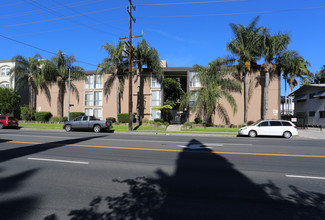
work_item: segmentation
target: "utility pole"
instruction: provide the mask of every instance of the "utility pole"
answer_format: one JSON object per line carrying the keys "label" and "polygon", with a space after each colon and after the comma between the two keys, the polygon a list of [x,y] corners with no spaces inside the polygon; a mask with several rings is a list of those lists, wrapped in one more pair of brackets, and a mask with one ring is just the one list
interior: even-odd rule
{"label": "utility pole", "polygon": [[129,123],[128,130],[131,131],[132,131],[133,128],[132,127],[133,116],[132,111],[133,102],[132,98],[132,84],[133,80],[132,67],[132,19],[134,23],[135,21],[135,20],[132,16],[132,9],[135,10],[135,8],[132,4],[131,0],[129,0],[128,12],[129,14],[129,112]]}

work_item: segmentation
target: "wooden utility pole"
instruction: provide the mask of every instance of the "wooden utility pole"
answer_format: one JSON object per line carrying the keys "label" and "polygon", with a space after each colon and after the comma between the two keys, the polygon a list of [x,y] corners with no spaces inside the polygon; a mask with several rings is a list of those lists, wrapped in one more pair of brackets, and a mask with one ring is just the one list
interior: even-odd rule
{"label": "wooden utility pole", "polygon": [[129,112],[129,123],[128,130],[131,131],[132,131],[133,128],[132,127],[133,118],[132,109],[133,104],[132,95],[132,85],[133,81],[132,60],[132,19],[134,23],[135,21],[135,20],[132,16],[132,9],[135,10],[135,8],[132,4],[131,0],[129,0],[128,12],[129,14],[129,75],[128,73],[129,81],[129,109],[128,114]]}

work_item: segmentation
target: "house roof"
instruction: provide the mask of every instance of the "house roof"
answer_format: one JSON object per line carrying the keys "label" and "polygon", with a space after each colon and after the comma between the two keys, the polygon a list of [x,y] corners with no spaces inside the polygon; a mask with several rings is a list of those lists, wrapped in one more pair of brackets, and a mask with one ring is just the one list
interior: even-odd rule
{"label": "house roof", "polygon": [[290,94],[289,96],[295,96],[304,95],[304,93],[308,91],[313,89],[320,90],[324,88],[325,90],[325,84],[307,84],[302,86],[298,89]]}

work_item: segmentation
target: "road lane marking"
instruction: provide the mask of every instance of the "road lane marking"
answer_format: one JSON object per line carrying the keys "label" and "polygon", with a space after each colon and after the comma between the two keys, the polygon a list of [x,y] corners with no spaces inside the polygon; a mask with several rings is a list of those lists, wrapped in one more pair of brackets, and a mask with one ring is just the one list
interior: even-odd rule
{"label": "road lane marking", "polygon": [[320,177],[310,176],[306,176],[292,175],[285,175],[286,177],[293,178],[301,178],[312,179],[316,179],[325,180],[325,177]]}
{"label": "road lane marking", "polygon": [[89,164],[88,162],[76,161],[62,160],[54,159],[38,158],[26,158],[29,160],[33,160],[44,161],[55,162],[68,163],[79,164],[83,164],[87,165]]}
{"label": "road lane marking", "polygon": [[[151,151],[172,152],[181,152],[184,150],[168,149],[150,148],[130,147],[125,147],[107,146],[91,145],[71,144],[65,144],[45,143],[30,142],[16,141],[9,141],[9,143],[15,143],[36,144],[53,145],[66,146],[83,147],[96,148],[126,150],[134,150]],[[230,152],[216,151],[212,151],[210,152],[205,152],[206,153],[224,154],[233,155],[239,155],[260,156],[267,156],[288,157],[296,157],[315,158],[325,158],[325,155],[310,155],[290,154],[285,154],[265,153],[259,153],[239,152]],[[204,153],[204,152],[200,152],[200,153]]]}

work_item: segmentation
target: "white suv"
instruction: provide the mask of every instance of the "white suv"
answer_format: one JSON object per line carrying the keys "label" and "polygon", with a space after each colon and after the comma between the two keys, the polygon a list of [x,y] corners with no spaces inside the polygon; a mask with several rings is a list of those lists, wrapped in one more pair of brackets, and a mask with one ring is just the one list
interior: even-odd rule
{"label": "white suv", "polygon": [[242,128],[238,131],[238,135],[247,135],[251,137],[255,137],[259,135],[274,136],[282,136],[286,138],[289,138],[294,135],[298,135],[297,127],[291,122],[290,121],[280,120],[264,120],[259,122],[258,122],[250,126],[247,126]]}

